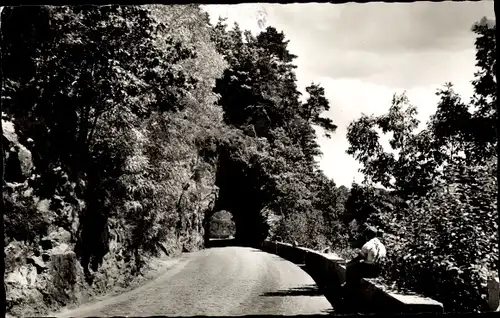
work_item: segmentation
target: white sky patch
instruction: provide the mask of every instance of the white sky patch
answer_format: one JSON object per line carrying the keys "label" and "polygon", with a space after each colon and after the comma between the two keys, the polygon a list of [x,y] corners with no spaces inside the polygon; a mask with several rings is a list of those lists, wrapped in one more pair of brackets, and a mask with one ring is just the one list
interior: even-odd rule
{"label": "white sky patch", "polygon": [[[479,21],[483,16],[494,17],[493,1],[467,2],[447,2],[435,3],[422,1],[409,4],[390,4],[382,3],[360,4],[352,3],[340,5],[310,3],[306,4],[270,4],[264,3],[229,5],[213,5],[201,6],[210,14],[212,23],[217,22],[218,16],[229,17],[227,22],[231,27],[236,20],[242,29],[251,30],[254,34],[259,32],[258,19],[259,11],[265,11],[268,25],[284,32],[289,42],[289,50],[299,57],[295,60],[299,91],[304,92],[305,87],[312,82],[319,83],[324,87],[331,109],[323,115],[331,118],[338,127],[331,139],[325,139],[319,129],[317,135],[323,154],[320,160],[320,168],[339,185],[350,187],[352,181],[361,182],[363,177],[357,170],[362,166],[345,153],[349,145],[346,139],[347,126],[363,113],[380,115],[388,111],[394,93],[402,93],[405,89],[411,103],[417,106],[422,127],[436,108],[438,99],[435,91],[447,82],[453,82],[456,91],[467,102],[472,94],[471,82],[475,68],[475,36],[470,30],[473,23]],[[388,136],[381,138],[383,145],[388,149]]]}
{"label": "white sky patch", "polygon": [[[257,3],[256,4],[246,3],[248,4],[228,5],[201,5],[202,9],[209,13],[211,22],[213,24],[217,23],[219,17],[228,18],[226,22],[230,28],[237,22],[242,30],[250,30],[254,34],[259,33],[260,31],[258,21],[261,14],[260,12],[265,10],[263,6]],[[268,20],[266,24],[270,24]]]}

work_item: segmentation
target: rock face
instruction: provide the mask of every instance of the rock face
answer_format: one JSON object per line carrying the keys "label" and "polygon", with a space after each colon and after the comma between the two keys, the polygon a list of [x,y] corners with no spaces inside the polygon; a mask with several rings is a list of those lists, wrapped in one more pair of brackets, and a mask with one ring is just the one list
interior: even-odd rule
{"label": "rock face", "polygon": [[55,245],[61,244],[65,244],[66,246],[71,243],[71,233],[60,226],[57,230],[52,232],[48,235],[41,239],[42,248],[44,243],[49,249],[53,247]]}
{"label": "rock face", "polygon": [[[25,234],[18,234],[22,238],[17,240],[7,235],[7,245],[5,249],[6,263],[6,274],[7,307],[9,313],[16,316],[36,315],[69,303],[78,302],[88,294],[89,287],[83,281],[82,269],[73,250],[74,244],[73,239],[78,223],[78,219],[74,217],[77,212],[74,206],[79,207],[80,203],[67,204],[64,197],[53,196],[55,198],[41,199],[33,195],[34,189],[30,182],[36,182],[39,176],[34,174],[34,167],[31,154],[27,147],[20,143],[12,121],[2,120],[4,140],[7,160],[6,169],[9,173],[6,177],[7,184],[4,194],[8,200],[6,216],[6,224],[11,234],[22,230]],[[54,224],[59,223],[70,225],[68,230]],[[48,225],[46,229],[42,227],[32,228],[44,224]],[[44,233],[48,234],[37,238],[37,233]],[[55,193],[61,193],[61,186]]]}
{"label": "rock face", "polygon": [[36,274],[36,268],[30,265],[28,266],[22,266],[18,268],[13,272],[7,274],[5,279],[7,298],[7,311],[16,316],[24,316],[34,314],[33,312],[29,313],[29,307],[24,308],[23,304],[30,303],[38,303],[43,304],[43,296],[40,290],[42,289],[43,285],[42,279]]}
{"label": "rock face", "polygon": [[43,258],[34,254],[24,257],[29,249],[18,242],[11,242],[6,250],[7,259],[16,259],[21,265],[14,268],[10,267],[6,276],[6,284],[8,307],[8,311],[15,316],[19,316],[34,315],[51,309],[66,304],[79,302],[86,297],[88,288],[83,280],[83,270],[77,260],[75,253],[69,250],[68,245],[60,245],[47,251],[47,257]]}

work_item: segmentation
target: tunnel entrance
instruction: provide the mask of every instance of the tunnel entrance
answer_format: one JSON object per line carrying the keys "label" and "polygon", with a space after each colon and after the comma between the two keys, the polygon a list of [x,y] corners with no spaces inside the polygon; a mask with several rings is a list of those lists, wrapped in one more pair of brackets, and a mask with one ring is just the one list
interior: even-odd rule
{"label": "tunnel entrance", "polygon": [[226,210],[219,210],[215,209],[212,211],[206,211],[204,219],[204,235],[205,247],[224,246],[228,246],[232,245],[258,247],[268,234],[268,225],[259,213],[248,213],[251,211],[244,211],[248,214],[239,213]]}
{"label": "tunnel entrance", "polygon": [[255,161],[255,158],[248,158],[246,153],[241,154],[242,145],[226,145],[220,149],[218,160],[215,184],[219,189],[213,205],[209,210],[205,212],[204,222],[205,238],[205,245],[207,248],[210,242],[212,216],[217,212],[222,211],[226,211],[232,215],[232,221],[234,221],[234,245],[254,247],[259,247],[264,240],[268,235],[268,228],[267,221],[261,212],[266,205],[268,199],[261,189],[261,183],[259,170],[251,162]]}

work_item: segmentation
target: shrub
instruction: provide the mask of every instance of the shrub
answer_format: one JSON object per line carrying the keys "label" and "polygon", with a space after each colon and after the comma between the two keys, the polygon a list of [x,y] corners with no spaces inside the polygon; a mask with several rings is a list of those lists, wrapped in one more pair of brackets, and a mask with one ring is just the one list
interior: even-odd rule
{"label": "shrub", "polygon": [[498,250],[497,237],[498,223],[497,205],[496,163],[491,162],[484,167],[470,167],[457,165],[449,168],[448,177],[435,184],[428,196],[410,202],[402,221],[390,225],[400,229],[399,238],[405,236],[406,240],[386,240],[389,258],[384,275],[388,279],[396,282],[399,288],[411,289],[442,302],[446,311],[482,311],[486,309],[486,280],[489,271],[497,270]]}

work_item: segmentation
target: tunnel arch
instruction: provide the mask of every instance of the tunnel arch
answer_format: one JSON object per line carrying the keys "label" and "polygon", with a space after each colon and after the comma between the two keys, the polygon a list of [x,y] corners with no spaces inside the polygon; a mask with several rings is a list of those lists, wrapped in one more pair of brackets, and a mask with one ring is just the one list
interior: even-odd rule
{"label": "tunnel arch", "polygon": [[240,139],[236,138],[227,143],[218,146],[217,164],[215,176],[215,185],[219,188],[213,206],[204,214],[205,247],[209,241],[210,225],[210,221],[214,213],[223,210],[230,212],[232,214],[235,225],[235,240],[238,245],[258,247],[268,235],[268,226],[267,219],[263,216],[262,211],[266,205],[266,199],[262,189],[262,181],[257,162],[256,154],[247,150],[244,138],[240,136]]}
{"label": "tunnel arch", "polygon": [[205,246],[208,247],[209,245],[211,230],[211,223],[214,215],[222,211],[224,211],[232,215],[232,220],[234,223],[234,235],[233,235],[235,243],[239,245],[257,247],[268,236],[269,228],[265,218],[261,215],[260,210],[251,210],[252,206],[249,206],[242,202],[238,209],[220,208],[225,201],[220,201],[220,195],[214,208],[207,211],[204,215],[203,225],[204,231],[204,238]]}

